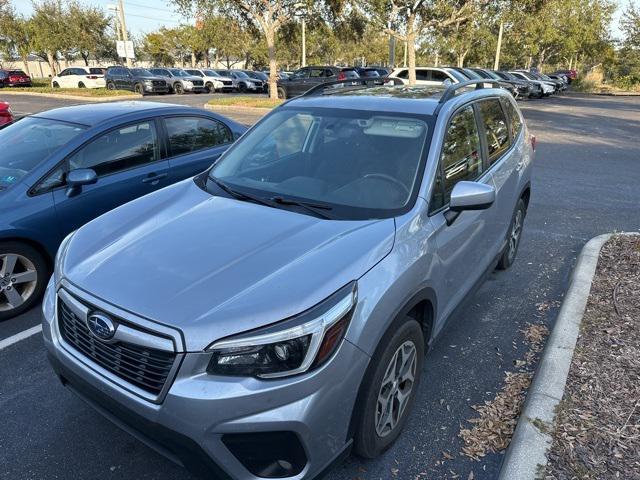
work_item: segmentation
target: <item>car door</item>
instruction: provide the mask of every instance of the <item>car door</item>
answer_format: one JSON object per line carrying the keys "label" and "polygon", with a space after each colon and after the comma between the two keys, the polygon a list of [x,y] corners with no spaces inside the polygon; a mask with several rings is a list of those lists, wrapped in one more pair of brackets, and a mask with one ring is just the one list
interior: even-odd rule
{"label": "car door", "polygon": [[70,230],[76,229],[94,218],[127,202],[167,185],[169,180],[169,162],[162,158],[157,123],[155,119],[146,119],[115,128],[94,138],[66,159],[64,165],[66,171],[84,168],[91,168],[97,173],[98,179],[95,184],[82,186],[80,190],[69,196],[69,188],[59,188],[53,191],[56,213],[60,223]]}
{"label": "car door", "polygon": [[176,116],[164,118],[164,126],[166,134],[170,170],[170,179],[172,183],[195,175],[205,170],[215,162],[219,157],[234,141],[232,132],[226,125],[219,121],[208,117],[192,115],[194,116]]}
{"label": "car door", "polygon": [[119,73],[120,73],[119,81],[120,83],[121,89],[130,90],[134,90],[134,78],[130,70],[125,68],[121,68]]}
{"label": "car door", "polygon": [[475,181],[493,186],[493,178],[485,169],[483,158],[483,145],[476,112],[472,104],[468,104],[455,111],[448,122],[441,152],[439,170],[434,187],[434,193],[430,203],[431,221],[437,246],[437,254],[442,270],[438,277],[443,279],[441,302],[443,317],[448,316],[461,301],[488,267],[494,258],[491,248],[493,234],[488,228],[494,207],[485,210],[463,211],[451,225],[447,225],[445,214],[447,210],[452,190],[459,181]]}
{"label": "car door", "polygon": [[305,67],[294,72],[287,83],[289,96],[297,96],[304,92],[309,88],[306,83],[309,77],[310,69]]}
{"label": "car door", "polygon": [[518,139],[522,133],[522,120],[518,112],[509,99],[490,98],[478,102],[477,104],[486,140],[488,165],[496,188],[496,201],[494,206],[495,214],[492,218],[494,224],[492,228],[503,233],[496,238],[496,242],[493,246],[494,251],[498,252],[502,247],[519,197],[521,193],[518,189],[520,182],[520,175],[524,165],[525,142]]}

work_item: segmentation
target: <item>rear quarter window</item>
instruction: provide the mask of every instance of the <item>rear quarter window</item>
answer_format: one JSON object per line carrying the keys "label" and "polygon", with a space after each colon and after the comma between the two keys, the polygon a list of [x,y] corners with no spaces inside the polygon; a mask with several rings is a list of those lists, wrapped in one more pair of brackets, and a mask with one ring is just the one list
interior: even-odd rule
{"label": "rear quarter window", "polygon": [[490,165],[494,163],[510,148],[509,133],[509,127],[499,99],[495,99],[481,100],[478,105],[484,124]]}
{"label": "rear quarter window", "polygon": [[509,120],[509,126],[511,134],[512,139],[516,139],[521,131],[523,124],[522,119],[520,113],[515,105],[509,100],[505,100],[504,103]]}

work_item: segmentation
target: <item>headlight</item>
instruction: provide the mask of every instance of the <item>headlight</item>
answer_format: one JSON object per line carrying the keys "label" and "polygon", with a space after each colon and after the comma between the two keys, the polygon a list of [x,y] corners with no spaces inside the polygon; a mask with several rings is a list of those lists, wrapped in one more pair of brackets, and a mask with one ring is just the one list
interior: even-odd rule
{"label": "headlight", "polygon": [[185,85],[190,86],[194,85],[193,84],[193,82],[189,80],[186,80],[184,81]]}
{"label": "headlight", "polygon": [[153,81],[151,80],[144,80],[144,84],[150,86],[154,85],[153,84]]}
{"label": "headlight", "polygon": [[76,231],[73,231],[63,240],[59,247],[55,258],[54,267],[54,279],[56,286],[62,278],[63,270],[63,265],[70,242],[72,238]]}
{"label": "headlight", "polygon": [[343,338],[350,320],[356,301],[356,283],[352,282],[315,307],[297,316],[266,328],[216,342],[206,349],[213,354],[207,370],[209,374],[240,376],[253,376],[261,378],[278,378],[302,373],[317,368],[326,362],[337,349]]}

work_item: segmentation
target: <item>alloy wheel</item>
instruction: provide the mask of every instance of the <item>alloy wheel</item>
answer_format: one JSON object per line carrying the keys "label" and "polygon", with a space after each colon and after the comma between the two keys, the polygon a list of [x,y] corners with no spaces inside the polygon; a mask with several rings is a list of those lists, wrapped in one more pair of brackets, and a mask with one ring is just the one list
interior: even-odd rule
{"label": "alloy wheel", "polygon": [[385,372],[377,399],[375,417],[375,426],[378,436],[382,438],[392,433],[402,418],[413,392],[417,365],[417,352],[415,344],[411,341],[406,341],[395,352]]}
{"label": "alloy wheel", "polygon": [[522,231],[523,217],[523,211],[520,209],[517,210],[512,226],[509,239],[509,261],[512,262],[515,256],[519,242]]}
{"label": "alloy wheel", "polygon": [[0,312],[13,310],[19,307],[29,300],[36,290],[38,279],[38,275],[35,265],[27,258],[21,255],[13,253],[0,254]]}

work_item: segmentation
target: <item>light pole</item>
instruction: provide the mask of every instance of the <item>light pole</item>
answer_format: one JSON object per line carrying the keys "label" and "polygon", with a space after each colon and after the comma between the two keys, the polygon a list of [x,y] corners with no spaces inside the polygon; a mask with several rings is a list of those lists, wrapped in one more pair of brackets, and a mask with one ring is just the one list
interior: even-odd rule
{"label": "light pole", "polygon": [[118,40],[122,39],[125,43],[125,58],[127,67],[131,68],[132,66],[131,58],[127,55],[127,51],[126,46],[128,39],[128,35],[126,27],[125,17],[124,12],[124,7],[123,0],[118,0],[118,5],[107,5],[107,9],[115,12],[117,18],[116,27]]}
{"label": "light pole", "polygon": [[503,35],[504,23],[502,22],[501,21],[499,30],[497,46],[494,64],[494,70],[499,70],[500,57],[501,51],[502,39]]}
{"label": "light pole", "polygon": [[300,2],[294,5],[296,11],[296,15],[301,18],[301,31],[302,35],[301,56],[301,67],[306,67],[306,24],[307,4],[303,2]]}

